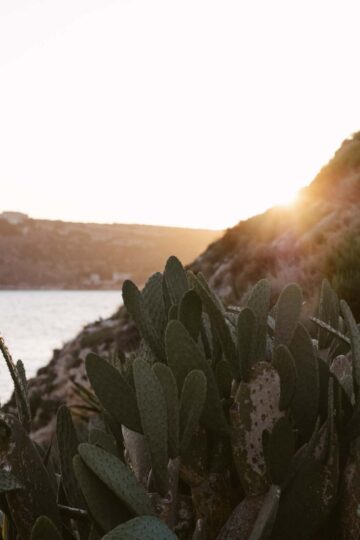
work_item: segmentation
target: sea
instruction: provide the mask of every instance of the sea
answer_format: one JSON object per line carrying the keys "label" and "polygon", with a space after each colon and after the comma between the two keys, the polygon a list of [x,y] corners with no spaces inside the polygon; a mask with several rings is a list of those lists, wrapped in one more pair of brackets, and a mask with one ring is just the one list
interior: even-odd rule
{"label": "sea", "polygon": [[[15,361],[20,359],[24,362],[27,378],[34,376],[39,368],[47,364],[50,360],[54,349],[61,348],[63,344],[75,337],[85,324],[93,322],[101,318],[106,318],[113,314],[122,303],[121,291],[66,291],[56,290],[24,291],[20,290],[12,291],[0,291],[0,334],[4,339]],[[0,403],[5,403],[10,397],[13,387],[11,379],[4,361],[0,352]]]}

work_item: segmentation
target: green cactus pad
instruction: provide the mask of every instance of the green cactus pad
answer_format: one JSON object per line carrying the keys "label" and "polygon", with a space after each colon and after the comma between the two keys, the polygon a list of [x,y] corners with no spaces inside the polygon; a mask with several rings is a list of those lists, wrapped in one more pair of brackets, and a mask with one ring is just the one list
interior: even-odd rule
{"label": "green cactus pad", "polygon": [[244,382],[240,383],[233,405],[230,410],[230,421],[232,428],[232,443],[234,462],[243,488],[248,495],[257,495],[265,492],[268,487],[268,482],[266,466],[263,449],[262,437],[265,430],[271,433],[276,421],[284,415],[280,410],[280,379],[276,370],[266,362],[259,362],[252,369],[251,376],[248,383]]}
{"label": "green cactus pad", "polygon": [[228,427],[222,407],[218,388],[212,368],[195,342],[182,324],[178,321],[172,321],[168,324],[165,336],[168,363],[174,374],[178,385],[179,391],[181,391],[186,375],[194,369],[200,369],[205,373],[207,381],[207,395],[204,410],[203,420],[209,429],[226,433],[228,432]]}
{"label": "green cactus pad", "polygon": [[229,363],[225,360],[220,360],[216,365],[215,370],[216,380],[219,391],[220,397],[227,399],[230,397],[232,381],[232,377],[230,368]]}
{"label": "green cactus pad", "polygon": [[302,442],[308,440],[313,430],[318,414],[320,393],[319,378],[319,370],[318,363],[311,338],[304,325],[298,324],[290,347],[290,351],[295,362],[297,375],[295,391],[291,403],[291,410],[294,418],[295,424],[299,430]]}
{"label": "green cactus pad", "polygon": [[176,304],[172,304],[174,305],[171,305],[168,311],[168,321],[173,320],[177,320],[178,318],[178,305]]}
{"label": "green cactus pad", "polygon": [[161,338],[165,329],[166,321],[166,317],[165,306],[163,296],[162,281],[163,277],[161,273],[157,272],[150,277],[146,283],[141,293],[143,298],[144,305],[148,313],[158,337]]}
{"label": "green cactus pad", "polygon": [[158,360],[163,361],[164,357],[164,352],[161,339],[158,335],[145,304],[142,294],[133,282],[129,280],[126,280],[123,285],[122,290],[124,304],[135,322],[140,333],[152,350]]}
{"label": "green cactus pad", "polygon": [[28,390],[26,374],[25,368],[21,359],[16,362],[16,368],[18,379],[19,384],[14,387],[19,386],[16,390],[16,395],[17,405],[19,408],[19,413],[22,419],[22,423],[24,427],[28,430],[31,426],[31,416],[30,405],[28,395]]}
{"label": "green cactus pad", "polygon": [[58,409],[56,430],[60,465],[62,477],[62,483],[68,501],[71,506],[80,508],[84,508],[84,502],[80,488],[76,479],[73,467],[73,458],[77,453],[77,448],[79,443],[76,431],[72,419],[70,411],[66,406],[63,406]]}
{"label": "green cactus pad", "polygon": [[237,342],[239,366],[242,381],[248,381],[252,367],[257,360],[256,353],[258,343],[257,340],[257,322],[255,314],[251,308],[244,308],[239,314],[237,322]]}
{"label": "green cactus pad", "polygon": [[358,327],[351,311],[347,303],[343,300],[341,300],[340,305],[341,311],[344,317],[345,322],[347,327],[349,331],[351,344],[352,358],[353,373],[353,377],[355,392],[358,400],[359,398],[358,394],[360,389],[360,331]]}
{"label": "green cactus pad", "polygon": [[181,439],[180,446],[180,452],[181,454],[186,451],[191,442],[194,433],[198,426],[202,414],[206,396],[206,388],[207,386],[205,374],[200,370],[192,370],[187,376],[184,382],[181,395],[180,418],[180,435]]}
{"label": "green cactus pad", "polygon": [[10,414],[0,415],[0,451],[2,468],[13,473],[23,489],[8,491],[5,496],[14,523],[21,538],[29,538],[32,527],[37,518],[43,515],[48,517],[60,529],[61,521],[57,506],[56,497],[50,478],[39,452],[19,420]]}
{"label": "green cactus pad", "polygon": [[15,395],[19,418],[25,430],[29,432],[31,424],[31,413],[28,399],[26,379],[24,367],[21,361],[15,364],[3,338],[0,335],[0,350],[5,361],[14,385]]}
{"label": "green cactus pad", "polygon": [[86,359],[86,369],[89,380],[100,402],[106,411],[120,423],[135,431],[142,432],[141,423],[134,390],[117,369],[112,366],[105,360],[90,352]]}
{"label": "green cactus pad", "polygon": [[179,305],[178,317],[179,319],[188,331],[194,340],[196,341],[199,335],[201,329],[202,317],[202,304],[200,299],[196,292],[192,289],[184,294]]}
{"label": "green cactus pad", "polygon": [[258,517],[266,498],[266,494],[262,494],[255,496],[246,496],[234,509],[227,520],[216,539],[217,540],[248,540],[255,526]]}
{"label": "green cactus pad", "polygon": [[205,309],[209,315],[213,329],[214,329],[220,342],[225,356],[231,366],[234,377],[239,378],[239,369],[235,344],[229,327],[225,317],[225,309],[216,295],[211,291],[209,287],[204,285],[204,278],[200,275],[196,276],[189,272],[189,278],[192,285],[202,301]]}
{"label": "green cactus pad", "polygon": [[354,403],[354,392],[352,372],[352,366],[351,361],[349,357],[344,355],[339,355],[333,359],[330,367],[330,371],[335,377],[344,391],[350,403]]}
{"label": "green cactus pad", "polygon": [[61,534],[55,525],[50,519],[45,516],[40,516],[36,521],[32,529],[31,534],[30,540],[62,540]]}
{"label": "green cactus pad", "polygon": [[89,443],[97,446],[118,457],[119,457],[118,449],[117,448],[116,441],[112,434],[106,432],[100,429],[93,428],[89,432]]}
{"label": "green cactus pad", "polygon": [[178,390],[175,378],[172,371],[167,365],[161,363],[157,363],[152,367],[161,384],[163,390],[167,408],[169,456],[173,459],[179,455],[179,409],[180,407],[178,394]]}
{"label": "green cactus pad", "polygon": [[272,364],[279,374],[281,385],[280,409],[284,410],[288,408],[295,392],[297,377],[295,362],[289,349],[284,345],[279,345],[274,352]]}
{"label": "green cactus pad", "polygon": [[360,520],[359,511],[360,489],[360,455],[359,440],[352,444],[351,450],[344,468],[343,475],[343,481],[341,488],[339,499],[339,516],[338,533],[341,538],[345,540],[350,540],[360,538]]}
{"label": "green cactus pad", "polygon": [[112,490],[108,488],[106,484],[86,465],[79,455],[73,457],[73,465],[76,477],[81,488],[87,507],[89,513],[97,529],[103,533],[111,530],[119,524],[133,517],[134,513],[127,508],[123,502]]}
{"label": "green cactus pad", "polygon": [[339,479],[339,466],[338,445],[336,432],[333,431],[328,449],[325,444],[330,434],[326,425],[317,433],[314,447],[310,451],[305,452],[305,456],[297,470],[295,476],[287,486],[283,493],[273,531],[273,537],[279,540],[306,540],[313,537],[319,529],[335,504]]}
{"label": "green cactus pad", "polygon": [[136,395],[143,431],[148,443],[151,456],[152,470],[156,483],[158,489],[161,494],[165,494],[168,489],[168,483],[167,468],[169,456],[168,455],[168,430],[167,405],[162,386],[159,380],[149,364],[141,358],[136,358],[133,363],[133,370]]}
{"label": "green cactus pad", "polygon": [[283,417],[278,419],[274,425],[270,434],[266,437],[264,437],[264,453],[267,471],[271,482],[279,486],[283,485],[287,478],[290,468],[291,463],[295,450],[295,435],[292,427],[287,417]]}
{"label": "green cactus pad", "polygon": [[172,304],[179,304],[184,294],[188,291],[189,287],[188,281],[185,269],[179,260],[175,256],[171,256],[166,263],[164,274],[165,279],[170,299]]}
{"label": "green cactus pad", "polygon": [[260,361],[265,359],[266,349],[267,321],[270,306],[271,290],[269,279],[262,279],[254,286],[247,300],[247,307],[253,310],[256,317],[257,323],[257,337],[256,358]]}
{"label": "green cactus pad", "polygon": [[143,486],[147,485],[149,474],[151,470],[151,458],[148,443],[145,436],[139,433],[133,431],[123,426],[122,430],[127,459],[131,468],[134,473],[136,478]]}
{"label": "green cactus pad", "polygon": [[280,295],[280,296],[276,305],[275,328],[275,346],[282,344],[289,345],[293,337],[299,318],[303,299],[301,289],[297,284],[293,283],[284,288]]}
{"label": "green cactus pad", "polygon": [[130,511],[137,515],[153,515],[153,510],[150,501],[141,485],[139,484],[131,470],[118,458],[102,449],[87,443],[81,443],[78,448],[80,456],[85,463],[98,478],[118,497],[123,501]]}
{"label": "green cactus pad", "polygon": [[[340,309],[339,308],[339,301],[328,280],[324,279],[322,283],[319,306],[318,317],[320,320],[328,324],[336,330],[338,329]],[[331,336],[323,329],[319,327],[318,334],[319,348],[322,349],[328,346],[331,342]]]}
{"label": "green cactus pad", "polygon": [[135,518],[117,527],[104,536],[102,540],[177,540],[177,536],[161,521],[154,517],[138,517],[140,518]]}
{"label": "green cactus pad", "polygon": [[269,540],[275,521],[279,505],[281,492],[280,488],[276,485],[272,485],[265,497],[255,523],[248,540]]}

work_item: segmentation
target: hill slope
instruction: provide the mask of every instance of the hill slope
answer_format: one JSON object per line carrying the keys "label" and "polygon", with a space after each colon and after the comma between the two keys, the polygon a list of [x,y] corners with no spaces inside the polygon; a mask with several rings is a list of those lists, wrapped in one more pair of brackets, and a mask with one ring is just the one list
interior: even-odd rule
{"label": "hill slope", "polygon": [[[295,205],[288,208],[274,208],[239,224],[225,233],[223,237],[213,243],[191,265],[192,270],[203,272],[227,303],[238,303],[251,285],[262,277],[269,277],[275,295],[287,282],[296,281],[302,286],[309,309],[314,304],[316,292],[324,276],[328,276],[338,289],[341,296],[347,296],[356,312],[359,307],[356,292],[360,285],[360,211],[360,136],[355,135],[352,139],[345,141],[332,160],[323,168],[310,186],[302,191]],[[77,399],[74,389],[74,381],[86,383],[83,360],[90,349],[105,357],[115,345],[122,350],[131,350],[137,343],[137,332],[124,310],[122,309],[110,319],[90,324],[72,341],[67,344],[62,351],[57,351],[48,366],[40,370],[38,376],[30,382],[30,397],[33,414],[35,435],[38,440],[47,440],[53,428],[54,415],[60,403],[75,404]]]}
{"label": "hill slope", "polygon": [[0,217],[0,289],[11,288],[41,289],[45,288],[68,289],[119,289],[123,280],[130,277],[139,284],[143,283],[149,275],[157,270],[173,252],[174,248],[185,261],[189,262],[212,241],[221,234],[215,231],[139,225],[76,223],[33,219],[15,212],[4,212]]}
{"label": "hill slope", "polygon": [[268,277],[272,283],[274,295],[277,295],[285,284],[292,281],[298,282],[302,287],[308,302],[312,302],[323,277],[328,277],[341,296],[347,299],[356,313],[360,315],[360,305],[356,299],[356,291],[360,291],[360,211],[360,134],[355,134],[352,138],[345,141],[329,163],[323,168],[311,184],[300,192],[296,203],[288,207],[275,207],[260,215],[251,218],[226,231],[225,235],[211,246],[191,264],[194,271],[202,271],[209,280],[211,285],[220,293],[227,303],[238,303],[252,284],[263,277]]}

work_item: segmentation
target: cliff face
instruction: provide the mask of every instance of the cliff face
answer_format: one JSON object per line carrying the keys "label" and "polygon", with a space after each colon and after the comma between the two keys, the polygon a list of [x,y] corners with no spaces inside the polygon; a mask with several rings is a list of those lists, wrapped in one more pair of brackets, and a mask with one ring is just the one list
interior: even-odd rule
{"label": "cliff face", "polygon": [[[227,303],[239,303],[251,285],[261,278],[267,276],[272,284],[275,296],[287,282],[296,281],[302,286],[309,309],[313,309],[316,299],[316,293],[323,277],[327,276],[335,284],[342,284],[351,304],[356,304],[352,283],[360,283],[360,279],[351,281],[352,272],[357,270],[360,259],[360,241],[356,252],[353,248],[354,242],[360,235],[360,138],[356,134],[353,139],[346,141],[333,158],[320,172],[311,185],[301,191],[297,202],[291,207],[273,208],[262,214],[240,223],[225,233],[223,237],[213,243],[190,265],[192,270],[202,272]],[[49,365],[39,371],[38,376],[29,382],[30,399],[34,420],[34,436],[39,441],[48,440],[53,427],[54,414],[59,405],[64,402],[74,406],[79,400],[73,386],[75,381],[87,384],[83,360],[88,352],[93,351],[106,357],[115,346],[126,352],[137,346],[137,331],[122,308],[119,313],[110,319],[89,325],[73,340],[60,351],[56,351]],[[343,268],[337,264],[339,260],[343,260]]]}

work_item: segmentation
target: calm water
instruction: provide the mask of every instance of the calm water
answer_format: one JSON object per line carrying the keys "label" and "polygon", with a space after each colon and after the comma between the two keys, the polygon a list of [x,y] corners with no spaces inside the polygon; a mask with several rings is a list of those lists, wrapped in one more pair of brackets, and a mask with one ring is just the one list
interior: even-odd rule
{"label": "calm water", "polygon": [[[78,333],[85,324],[109,316],[117,309],[121,302],[121,293],[116,291],[0,291],[0,333],[5,340],[14,360],[23,359],[28,377],[34,376],[38,368],[43,366],[51,359],[53,348],[59,348]],[[12,383],[6,367],[0,353],[0,401],[4,402],[10,395],[12,390]]]}

